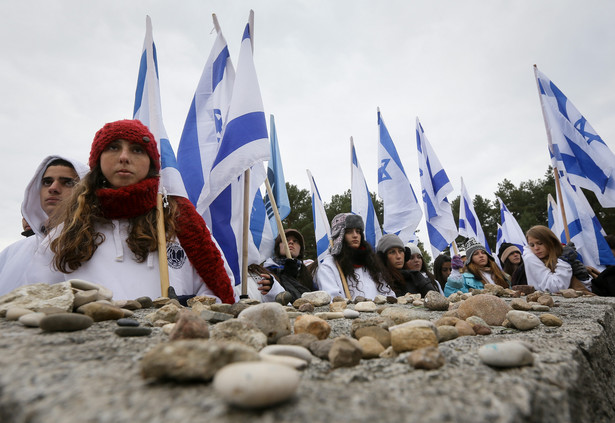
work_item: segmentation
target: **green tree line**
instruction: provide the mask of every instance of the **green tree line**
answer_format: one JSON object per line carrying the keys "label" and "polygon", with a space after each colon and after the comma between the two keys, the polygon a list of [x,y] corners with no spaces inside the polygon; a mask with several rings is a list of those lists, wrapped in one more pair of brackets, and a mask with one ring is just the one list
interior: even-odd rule
{"label": "green tree line", "polygon": [[[501,199],[516,219],[523,231],[527,231],[533,225],[547,225],[548,220],[547,211],[547,195],[551,194],[557,201],[553,171],[550,166],[543,178],[524,181],[517,186],[507,179],[499,183],[492,200],[478,195],[473,198],[473,205],[492,250],[495,249],[497,225],[500,221],[500,210],[497,196]],[[295,185],[286,183],[291,209],[289,216],[282,221],[285,228],[295,228],[303,234],[305,239],[305,258],[316,258],[316,252],[311,199],[311,194],[309,190],[299,188]],[[582,190],[607,234],[615,234],[615,208],[607,209],[601,207],[592,191]],[[324,204],[325,209],[329,223],[338,213],[351,212],[351,191],[348,190],[342,194],[333,195],[330,202]],[[383,223],[383,204],[374,191],[371,196],[379,221]],[[456,224],[458,224],[459,214],[459,195],[451,203]],[[426,262],[431,262],[430,248],[426,250],[421,242],[418,247],[423,251]],[[465,242],[465,238],[461,237],[456,238],[459,245]]]}

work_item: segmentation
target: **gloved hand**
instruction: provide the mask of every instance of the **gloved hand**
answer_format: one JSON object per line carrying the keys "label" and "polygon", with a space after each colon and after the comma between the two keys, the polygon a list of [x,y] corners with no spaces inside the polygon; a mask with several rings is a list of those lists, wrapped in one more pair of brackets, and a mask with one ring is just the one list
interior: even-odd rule
{"label": "gloved hand", "polygon": [[289,259],[287,258],[284,263],[284,267],[282,273],[292,278],[297,278],[300,265],[297,259]]}
{"label": "gloved hand", "polygon": [[457,270],[463,268],[463,262],[460,256],[458,255],[454,255],[451,260],[451,268]]}
{"label": "gloved hand", "polygon": [[567,245],[563,247],[563,251],[561,256],[559,257],[563,260],[567,262],[572,265],[575,260],[576,260],[578,255],[575,248],[574,243],[573,244],[572,242]]}
{"label": "gloved hand", "polygon": [[590,279],[590,275],[585,266],[581,261],[577,260],[575,260],[571,265],[574,277],[575,276],[580,281],[584,281]]}

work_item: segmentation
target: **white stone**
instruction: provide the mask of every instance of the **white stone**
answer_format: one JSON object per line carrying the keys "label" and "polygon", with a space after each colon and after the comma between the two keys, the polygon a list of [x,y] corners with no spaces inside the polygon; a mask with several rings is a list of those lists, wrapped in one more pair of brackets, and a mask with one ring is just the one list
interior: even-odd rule
{"label": "white stone", "polygon": [[361,314],[357,311],[352,309],[346,309],[342,312],[343,314],[343,316],[347,319],[354,319],[359,317],[360,315]]}
{"label": "white stone", "polygon": [[172,331],[176,325],[176,323],[168,323],[161,327],[164,334],[169,335]]}
{"label": "white stone", "polygon": [[67,281],[53,284],[40,283],[22,286],[0,297],[0,316],[4,316],[8,309],[14,307],[21,307],[36,311],[48,307],[55,307],[68,312],[73,310],[74,295],[71,286]]}
{"label": "white stone", "polygon": [[96,289],[92,289],[90,290],[78,290],[75,295],[73,306],[76,309],[82,305],[92,302],[96,301],[98,299],[99,291]]}
{"label": "white stone", "polygon": [[12,307],[7,310],[6,315],[7,316],[5,316],[7,320],[14,321],[18,320],[21,316],[32,313],[34,313],[33,311],[27,308],[19,307]]}
{"label": "white stone", "polygon": [[521,330],[530,330],[540,325],[540,319],[533,314],[528,312],[516,310],[510,310],[506,315],[506,319],[510,321],[515,328]]}
{"label": "white stone", "polygon": [[482,362],[488,365],[496,367],[515,367],[534,364],[534,357],[530,350],[521,343],[516,341],[509,341],[495,344],[487,344],[478,349],[478,353]]}
{"label": "white stone", "polygon": [[372,301],[365,301],[355,304],[354,310],[361,312],[374,312],[378,309],[377,308],[376,304]]}
{"label": "white stone", "polygon": [[294,395],[299,385],[300,373],[290,367],[280,364],[272,363],[262,362],[243,362],[227,365],[217,372],[214,378],[213,385],[216,392],[228,403],[235,406],[245,408],[258,408],[270,406],[286,400]]}
{"label": "white stone", "polygon": [[265,354],[259,353],[263,361],[265,362],[281,364],[297,370],[301,370],[305,369],[308,365],[306,361],[295,357],[282,355]]}
{"label": "white stone", "polygon": [[275,355],[279,355],[295,357],[303,360],[309,363],[312,359],[312,353],[306,348],[301,346],[295,345],[268,345],[262,349],[259,353],[262,354]]}
{"label": "white stone", "polygon": [[437,337],[438,334],[437,329],[434,323],[430,321],[421,319],[412,320],[407,322],[390,327],[388,331],[392,331],[399,328],[406,327],[426,327],[432,330]]}
{"label": "white stone", "polygon": [[302,298],[307,299],[312,304],[316,307],[321,306],[327,305],[331,302],[331,298],[330,294],[325,291],[314,291],[312,292],[306,292],[302,294]]}
{"label": "white stone", "polygon": [[113,294],[111,290],[101,285],[83,280],[77,279],[70,279],[67,283],[70,283],[72,287],[81,290],[97,290],[98,294],[97,299],[100,300],[112,300]]}
{"label": "white stone", "polygon": [[275,343],[281,337],[291,333],[290,319],[283,306],[277,303],[264,303],[251,306],[244,310],[238,315],[238,319],[252,322],[266,335],[269,343]]}
{"label": "white stone", "polygon": [[376,295],[374,299],[374,303],[379,305],[386,304],[387,302],[386,296],[382,295],[378,294],[380,295]]}
{"label": "white stone", "polygon": [[31,313],[23,315],[18,319],[19,322],[26,326],[31,327],[39,327],[40,320],[47,315],[44,314],[46,313],[38,312],[33,312],[35,313]]}

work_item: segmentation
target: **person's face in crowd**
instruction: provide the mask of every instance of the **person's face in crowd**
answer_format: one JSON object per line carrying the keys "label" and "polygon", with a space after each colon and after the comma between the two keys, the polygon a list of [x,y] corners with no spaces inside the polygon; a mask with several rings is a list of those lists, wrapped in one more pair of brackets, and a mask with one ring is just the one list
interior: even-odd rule
{"label": "person's face in crowd", "polygon": [[398,270],[403,268],[404,264],[405,249],[398,247],[392,247],[386,251],[386,255],[389,265],[394,268]]}
{"label": "person's face in crowd", "polygon": [[528,244],[532,252],[540,259],[546,259],[548,256],[548,252],[547,248],[543,243],[543,242],[531,236],[527,237]]}
{"label": "person's face in crowd", "polygon": [[[287,235],[286,237],[289,248],[292,258],[296,258],[300,255],[301,251],[301,247],[299,241],[295,236],[291,235]],[[283,242],[280,240],[279,247],[280,255],[286,258],[286,249]]]}
{"label": "person's face in crowd", "polygon": [[360,247],[361,241],[361,230],[357,228],[348,228],[350,229],[346,229],[344,237],[345,242],[347,243],[349,247],[356,248]]}
{"label": "person's face in crowd", "polygon": [[421,254],[417,253],[416,254],[412,254],[407,262],[408,268],[410,270],[417,271],[421,270],[423,262],[423,260]]}
{"label": "person's face in crowd", "polygon": [[448,278],[452,270],[451,263],[450,261],[442,264],[441,271],[442,275],[445,281]]}
{"label": "person's face in crowd", "polygon": [[49,217],[60,202],[69,196],[78,179],[77,173],[70,167],[58,165],[59,166],[51,166],[47,168],[41,180],[40,197],[40,201],[41,207]]}
{"label": "person's face in crowd", "polygon": [[112,187],[116,188],[123,187],[135,184],[143,180],[149,172],[150,166],[150,159],[145,149],[139,143],[132,143],[126,140],[119,139],[110,143],[101,154],[100,159],[100,166],[103,174]]}
{"label": "person's face in crowd", "polygon": [[478,266],[483,267],[487,266],[489,259],[489,258],[486,252],[482,250],[477,250],[472,256],[472,257],[471,261]]}
{"label": "person's face in crowd", "polygon": [[507,259],[513,264],[517,265],[521,263],[521,256],[520,252],[516,251],[515,251],[509,255]]}

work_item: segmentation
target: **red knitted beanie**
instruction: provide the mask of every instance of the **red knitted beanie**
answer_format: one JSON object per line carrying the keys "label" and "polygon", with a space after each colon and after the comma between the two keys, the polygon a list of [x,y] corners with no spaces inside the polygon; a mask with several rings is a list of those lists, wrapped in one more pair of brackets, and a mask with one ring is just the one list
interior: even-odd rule
{"label": "red knitted beanie", "polygon": [[106,147],[112,142],[119,139],[123,139],[130,142],[139,144],[144,148],[151,160],[156,170],[160,171],[160,156],[155,138],[148,128],[138,120],[121,120],[105,124],[95,135],[92,145],[89,160],[90,170],[97,166],[100,156]]}

